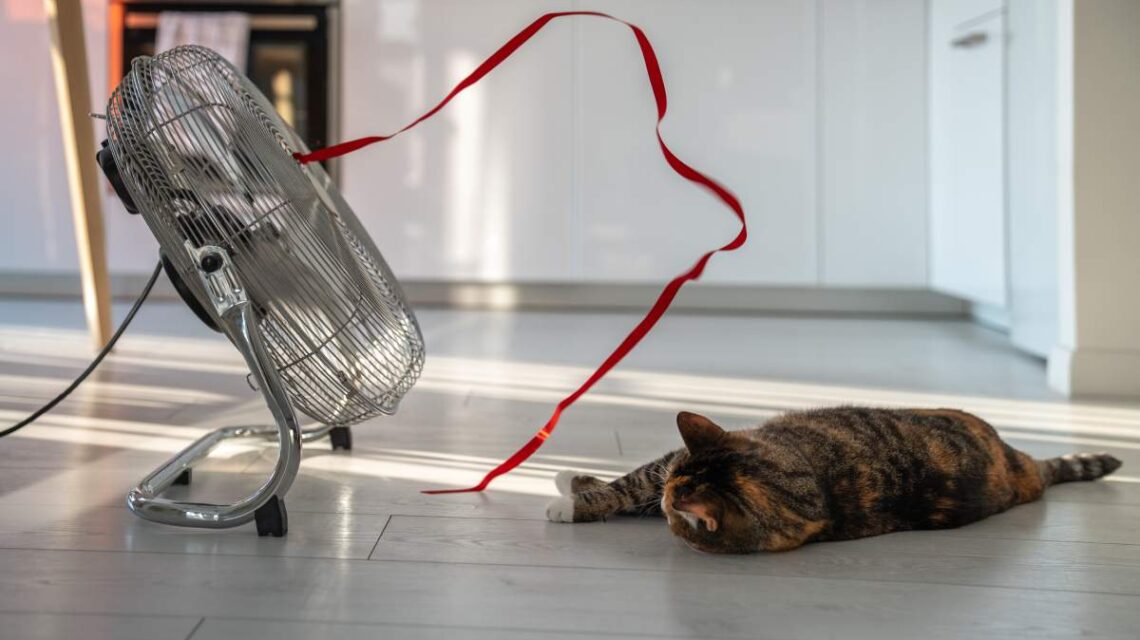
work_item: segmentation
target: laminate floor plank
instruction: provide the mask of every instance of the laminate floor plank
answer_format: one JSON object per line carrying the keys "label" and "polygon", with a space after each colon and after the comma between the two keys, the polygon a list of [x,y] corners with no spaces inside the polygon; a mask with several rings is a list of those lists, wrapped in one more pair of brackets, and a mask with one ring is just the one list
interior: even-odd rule
{"label": "laminate floor plank", "polygon": [[15,612],[0,611],[0,637],[16,640],[55,640],[67,638],[81,638],[85,640],[186,640],[202,620],[192,616],[167,616],[161,617],[141,615],[71,614]]}
{"label": "laminate floor plank", "polygon": [[596,569],[238,556],[0,550],[0,599],[10,608],[35,608],[49,612],[221,617],[236,616],[283,621],[419,625],[596,633],[630,633],[669,637],[763,638],[814,638],[841,633],[846,638],[1006,638],[1013,634],[1052,638],[1091,637],[1134,638],[1140,597],[1109,594],[825,578]]}
{"label": "laminate floor plank", "polygon": [[646,571],[706,573],[711,580],[720,574],[747,574],[773,577],[822,577],[1112,593],[1140,596],[1140,545],[1058,542],[1027,539],[981,539],[971,534],[969,527],[953,531],[905,532],[861,540],[812,544],[790,553],[737,556],[716,556],[694,553],[669,533],[664,522],[651,518],[616,518],[604,523],[562,524],[483,519],[393,516],[371,557],[375,560],[398,560],[526,566],[613,568]]}

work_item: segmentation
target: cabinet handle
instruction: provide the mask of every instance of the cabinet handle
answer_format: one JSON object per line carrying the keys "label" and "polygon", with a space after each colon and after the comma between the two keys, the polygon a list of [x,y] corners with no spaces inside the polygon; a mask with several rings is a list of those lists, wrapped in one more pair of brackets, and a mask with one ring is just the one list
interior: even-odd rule
{"label": "cabinet handle", "polygon": [[988,41],[988,36],[986,32],[979,31],[973,32],[955,39],[951,41],[952,46],[959,48],[972,48],[982,45]]}

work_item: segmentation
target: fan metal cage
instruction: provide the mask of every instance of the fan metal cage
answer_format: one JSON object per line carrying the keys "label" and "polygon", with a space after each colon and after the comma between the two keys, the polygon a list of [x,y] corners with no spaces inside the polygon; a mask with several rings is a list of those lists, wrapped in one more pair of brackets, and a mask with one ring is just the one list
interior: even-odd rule
{"label": "fan metal cage", "polygon": [[253,84],[217,53],[202,47],[185,46],[136,61],[107,104],[108,145],[128,191],[186,289],[216,322],[220,318],[202,277],[197,251],[205,247],[222,248],[250,303],[267,352],[295,408],[326,425],[350,425],[382,413],[391,413],[419,376],[424,361],[424,344],[417,322],[389,268],[364,229],[323,168],[316,164],[300,165],[291,154],[309,151]]}

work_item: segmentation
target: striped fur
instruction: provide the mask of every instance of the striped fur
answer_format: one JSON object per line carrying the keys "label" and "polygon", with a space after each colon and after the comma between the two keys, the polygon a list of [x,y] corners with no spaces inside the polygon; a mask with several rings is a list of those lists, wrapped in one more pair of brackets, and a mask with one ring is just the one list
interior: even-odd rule
{"label": "striped fur", "polygon": [[583,522],[603,520],[614,514],[665,515],[673,532],[695,548],[716,553],[790,550],[811,541],[852,539],[902,530],[953,528],[1040,498],[1046,487],[1056,483],[1100,478],[1118,469],[1121,461],[1107,454],[1078,454],[1038,461],[1004,443],[990,424],[968,413],[949,409],[892,410],[855,407],[841,407],[783,414],[757,429],[727,432],[703,416],[682,412],[677,423],[686,446],[609,483],[584,475],[559,475],[560,488],[568,495],[552,503],[547,515],[553,520]]}

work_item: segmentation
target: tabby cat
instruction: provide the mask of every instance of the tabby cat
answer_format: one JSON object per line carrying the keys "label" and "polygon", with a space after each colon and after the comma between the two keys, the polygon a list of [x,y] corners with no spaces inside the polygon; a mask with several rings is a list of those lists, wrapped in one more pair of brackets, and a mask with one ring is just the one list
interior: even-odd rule
{"label": "tabby cat", "polygon": [[753,430],[725,431],[705,417],[683,411],[676,419],[685,446],[612,482],[564,470],[555,480],[562,495],[546,508],[549,520],[561,522],[593,522],[614,514],[665,515],[673,533],[698,550],[727,553],[790,550],[812,541],[853,539],[897,531],[958,527],[1040,498],[1047,486],[1064,482],[1096,479],[1115,471],[1122,463],[1107,453],[1070,455],[1038,461],[1004,443],[990,424],[966,412],[947,409],[898,410],[842,407],[787,413]]}

